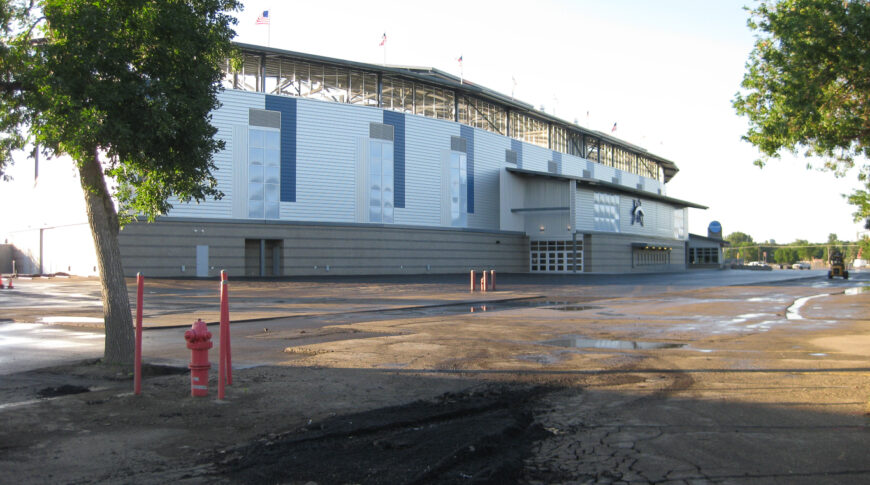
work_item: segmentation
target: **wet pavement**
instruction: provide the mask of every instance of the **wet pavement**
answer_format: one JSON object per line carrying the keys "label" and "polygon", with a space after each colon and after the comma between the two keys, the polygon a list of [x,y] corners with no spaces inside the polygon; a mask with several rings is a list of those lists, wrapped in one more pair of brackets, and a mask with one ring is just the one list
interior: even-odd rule
{"label": "wet pavement", "polygon": [[[513,476],[521,483],[671,483],[802,484],[870,482],[870,468],[865,462],[870,450],[870,331],[870,272],[854,272],[852,280],[828,280],[822,271],[705,271],[678,275],[550,277],[503,275],[498,292],[470,294],[462,277],[404,278],[339,278],[334,280],[234,281],[230,287],[234,365],[240,371],[270,364],[309,377],[327,369],[348,379],[310,377],[309,392],[290,410],[335,406],[368,396],[393,392],[378,378],[406,379],[424,387],[427,379],[446,379],[459,389],[485,382],[545,386],[547,391],[522,391],[523,402],[510,410],[503,437],[518,437],[510,446],[530,450]],[[26,378],[14,371],[102,354],[97,287],[92,280],[16,281],[16,293],[0,293],[0,335],[0,391]],[[184,366],[189,358],[182,334],[193,318],[217,319],[216,281],[156,280],[146,286],[145,358],[149,362]],[[401,435],[354,442],[351,448],[377,451],[373,458],[414,445],[418,431],[436,429],[438,421],[378,422],[377,430],[398,429]],[[338,444],[327,443],[320,454],[332,454],[371,430],[351,429]],[[470,391],[480,402],[480,430],[491,425],[493,403]],[[440,483],[455,483],[457,476],[479,473],[456,465]],[[475,429],[475,418],[463,416],[453,430]],[[489,451],[504,460],[518,460],[495,450]],[[483,446],[479,432],[470,446]],[[462,401],[450,393],[443,402]],[[256,394],[255,380],[245,383]]]}

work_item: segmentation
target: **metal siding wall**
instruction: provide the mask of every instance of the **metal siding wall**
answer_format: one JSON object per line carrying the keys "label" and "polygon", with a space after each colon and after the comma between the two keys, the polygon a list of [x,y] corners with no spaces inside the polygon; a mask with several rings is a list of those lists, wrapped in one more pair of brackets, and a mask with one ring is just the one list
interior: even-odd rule
{"label": "metal siding wall", "polygon": [[566,154],[561,154],[561,169],[563,174],[579,177],[583,177],[583,171],[587,169],[587,161],[579,157]]}
{"label": "metal siding wall", "polygon": [[351,222],[356,220],[357,190],[357,155],[359,139],[368,137],[370,122],[380,122],[380,112],[363,107],[312,100],[299,99],[296,106],[297,116],[296,202],[281,204],[281,220]]}
{"label": "metal siding wall", "polygon": [[383,123],[394,126],[394,208],[405,208],[406,158],[406,114],[385,110],[383,112]]}
{"label": "metal siding wall", "polygon": [[297,137],[298,129],[297,118],[298,114],[297,99],[291,97],[271,95],[265,97],[265,109],[281,112],[280,149],[280,202],[295,202],[297,194],[297,173],[298,169],[297,156]]}
{"label": "metal siding wall", "polygon": [[[570,208],[570,184],[566,181],[542,179],[535,179],[526,181],[525,188],[525,207],[530,208],[541,208],[564,207]],[[570,220],[570,209],[559,212],[525,212],[525,232],[532,237],[541,238],[552,238],[561,239],[570,238],[574,223]],[[545,231],[539,230],[543,224]]]}
{"label": "metal siding wall", "polygon": [[[565,174],[563,167],[562,153],[557,151],[553,151],[551,161],[555,162],[557,170],[556,173]],[[579,175],[577,174],[571,174],[574,175]]]}
{"label": "metal siding wall", "polygon": [[232,212],[234,218],[247,218],[248,176],[248,125],[237,125],[233,127],[233,142],[231,151],[233,159],[233,183]]}
{"label": "metal siding wall", "polygon": [[405,119],[405,201],[404,208],[395,211],[395,221],[397,224],[442,226],[441,208],[447,202],[442,193],[442,153],[451,149],[451,136],[459,136],[458,124],[418,116],[408,115]]}
{"label": "metal siding wall", "polygon": [[[588,263],[586,268],[587,272],[604,273],[644,273],[670,271],[669,272],[686,271],[685,244],[681,241],[676,241],[672,239],[646,236],[614,234],[593,234],[589,239],[589,243],[584,245],[584,257]],[[671,265],[655,265],[632,267],[632,249],[630,245],[634,242],[644,242],[653,245],[660,245],[673,247],[670,258]]]}
{"label": "metal siding wall", "polygon": [[578,232],[594,230],[593,210],[594,202],[594,192],[590,190],[577,189],[575,198],[576,210],[575,227]]}
{"label": "metal siding wall", "polygon": [[217,169],[213,174],[218,182],[218,190],[224,193],[224,197],[220,200],[207,199],[201,203],[192,202],[185,204],[180,203],[174,198],[169,199],[173,206],[170,212],[171,216],[186,217],[226,218],[233,216],[234,182],[236,176],[233,165],[233,127],[239,125],[247,125],[249,108],[264,109],[264,95],[260,93],[255,93],[229,90],[217,94],[222,106],[212,113],[212,124],[218,130],[215,137],[225,142],[225,149],[214,155],[214,162]]}
{"label": "metal siding wall", "polygon": [[622,196],[620,203],[620,228],[622,233],[669,238],[673,238],[673,215],[674,207],[665,203],[639,198],[642,202],[642,206],[644,210],[644,227],[637,224],[631,225],[631,217],[632,201],[639,197],[629,196]]}
{"label": "metal siding wall", "polygon": [[475,210],[474,196],[475,194],[475,139],[475,128],[464,125],[460,125],[460,136],[466,140],[467,152],[466,150],[467,170],[467,215],[474,214]]}
{"label": "metal siding wall", "polygon": [[477,229],[494,230],[499,228],[500,208],[500,174],[507,165],[505,157],[507,149],[511,148],[511,143],[509,138],[480,129],[475,129],[474,140],[475,159],[474,168],[474,196],[475,200],[474,213],[468,215],[468,227]]}
{"label": "metal siding wall", "polygon": [[524,168],[523,155],[523,145],[524,145],[521,141],[514,139],[510,139],[510,149],[517,152],[517,168]]}
{"label": "metal siding wall", "polygon": [[610,183],[617,172],[613,167],[606,166],[599,163],[593,163],[594,167],[594,179],[601,180]]}
{"label": "metal siding wall", "polygon": [[640,181],[640,176],[636,174],[620,170],[621,176],[621,185],[628,187],[632,189],[637,189],[637,185]]}
{"label": "metal siding wall", "polygon": [[551,161],[552,157],[552,151],[532,144],[524,143],[523,150],[523,169],[536,171],[547,172],[548,170],[548,161]]}

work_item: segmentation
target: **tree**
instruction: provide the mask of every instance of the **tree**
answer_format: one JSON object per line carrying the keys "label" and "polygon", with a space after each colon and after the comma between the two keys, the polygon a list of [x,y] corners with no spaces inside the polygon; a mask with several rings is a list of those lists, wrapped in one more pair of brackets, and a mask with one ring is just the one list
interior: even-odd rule
{"label": "tree", "polygon": [[[749,129],[744,138],[760,150],[763,157],[755,162],[760,166],[785,151],[795,154],[803,150],[805,157],[817,157],[823,162],[822,167],[841,175],[854,166],[856,157],[866,159],[870,153],[870,2],[863,0],[762,0],[756,8],[751,9],[748,24],[758,35],[741,85],[743,89],[732,101],[736,111],[749,119]],[[858,178],[867,189],[854,191],[847,199],[856,207],[855,221],[865,220],[870,227],[870,167],[866,163],[859,168]]]}
{"label": "tree", "polygon": [[224,146],[214,138],[216,130],[210,123],[210,112],[217,108],[221,61],[231,54],[234,19],[227,13],[239,9],[237,0],[196,0],[174,1],[123,0],[0,0],[1,39],[0,44],[0,176],[11,161],[11,153],[33,143],[48,157],[67,155],[77,164],[96,250],[101,279],[106,338],[104,360],[108,363],[130,363],[133,355],[132,319],[117,237],[122,223],[142,214],[150,221],[170,208],[169,197],[187,201],[220,196],[214,176],[212,156]]}
{"label": "tree", "polygon": [[734,232],[726,236],[726,240],[730,243],[735,246],[744,243],[754,244],[753,238],[749,235],[741,232]]}

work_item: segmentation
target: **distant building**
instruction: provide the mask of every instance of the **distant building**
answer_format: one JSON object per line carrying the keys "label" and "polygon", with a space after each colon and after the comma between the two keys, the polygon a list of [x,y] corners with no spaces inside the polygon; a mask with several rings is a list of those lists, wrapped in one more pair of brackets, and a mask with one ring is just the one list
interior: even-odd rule
{"label": "distant building", "polygon": [[[216,176],[224,198],[196,204],[179,204],[153,224],[137,223],[127,226],[119,236],[125,273],[158,276],[215,276],[223,268],[231,275],[262,276],[334,274],[455,273],[484,268],[507,272],[564,273],[614,273],[682,271],[708,256],[699,245],[688,254],[688,209],[705,207],[666,195],[666,184],[679,170],[673,162],[617,138],[567,122],[514,99],[436,69],[373,65],[238,43],[244,57],[241,69],[235,72],[227,61],[219,107],[211,119],[227,148],[215,156]],[[64,225],[62,220],[43,224],[35,216],[26,224],[8,228],[5,238],[30,259],[32,270],[90,273],[96,271],[83,217]]]}
{"label": "distant building", "polygon": [[726,246],[730,246],[729,242],[720,238],[714,237],[707,237],[694,234],[689,234],[687,245],[687,262],[689,269],[703,269],[724,268],[724,262],[723,251]]}

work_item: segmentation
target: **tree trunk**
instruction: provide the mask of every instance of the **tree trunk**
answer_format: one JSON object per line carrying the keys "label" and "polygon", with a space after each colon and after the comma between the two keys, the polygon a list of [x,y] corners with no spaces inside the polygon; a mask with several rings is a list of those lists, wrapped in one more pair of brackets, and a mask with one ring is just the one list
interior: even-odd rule
{"label": "tree trunk", "polygon": [[114,364],[132,364],[134,356],[134,333],[130,303],[120,255],[118,236],[120,228],[118,217],[113,201],[109,193],[96,150],[92,159],[78,162],[81,182],[85,197],[89,223],[94,240],[100,274],[105,334],[104,362]]}

